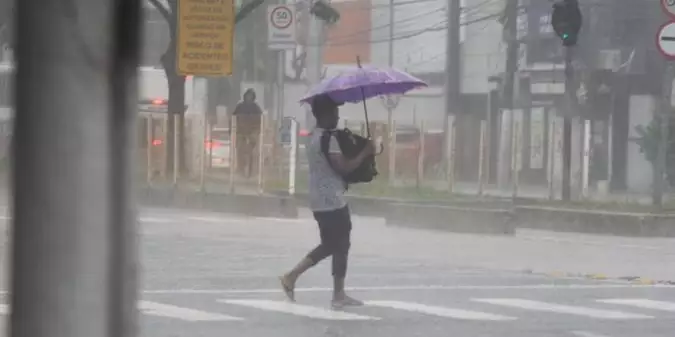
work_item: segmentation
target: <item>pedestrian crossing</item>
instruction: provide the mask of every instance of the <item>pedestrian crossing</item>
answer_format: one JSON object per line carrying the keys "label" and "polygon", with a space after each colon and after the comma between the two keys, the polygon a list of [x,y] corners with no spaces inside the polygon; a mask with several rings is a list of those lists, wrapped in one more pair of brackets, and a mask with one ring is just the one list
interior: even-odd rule
{"label": "pedestrian crossing", "polygon": [[[451,306],[442,306],[426,303],[392,300],[367,300],[364,307],[341,310],[332,310],[327,303],[325,306],[290,302],[281,300],[253,299],[239,299],[217,298],[198,303],[201,308],[190,308],[170,303],[144,300],[137,302],[141,315],[168,320],[174,320],[192,323],[205,322],[223,322],[227,323],[251,320],[269,319],[269,316],[259,317],[263,314],[289,318],[298,318],[325,321],[378,321],[390,319],[392,312],[415,315],[416,318],[424,316],[457,321],[477,321],[494,322],[503,324],[528,318],[534,312],[546,315],[562,315],[588,319],[594,319],[606,321],[628,320],[673,319],[672,313],[675,312],[675,301],[670,302],[643,298],[620,298],[585,300],[581,303],[575,302],[574,305],[519,298],[471,298],[467,300],[454,301]],[[0,314],[8,315],[11,309],[5,304],[0,304]],[[471,308],[460,308],[464,305]],[[209,307],[208,311],[202,307]]]}
{"label": "pedestrian crossing", "polygon": [[[663,318],[673,318],[667,314],[674,312],[675,301],[671,302],[648,299],[601,299],[584,301],[584,303],[566,304],[519,298],[471,298],[446,306],[408,301],[366,299],[364,307],[339,310],[332,310],[328,303],[321,305],[297,303],[280,300],[256,299],[233,299],[221,298],[214,301],[219,305],[218,310],[228,314],[214,314],[192,309],[174,307],[152,302],[143,302],[146,309],[141,311],[146,314],[190,321],[242,321],[256,318],[256,313],[273,314],[288,318],[295,317],[325,321],[376,321],[385,320],[393,312],[461,321],[510,322],[528,318],[533,311],[543,314],[567,316],[608,321],[627,320],[645,320]],[[246,315],[241,315],[241,308],[245,309]],[[468,305],[472,308],[461,308]],[[237,316],[228,316],[233,313]]]}

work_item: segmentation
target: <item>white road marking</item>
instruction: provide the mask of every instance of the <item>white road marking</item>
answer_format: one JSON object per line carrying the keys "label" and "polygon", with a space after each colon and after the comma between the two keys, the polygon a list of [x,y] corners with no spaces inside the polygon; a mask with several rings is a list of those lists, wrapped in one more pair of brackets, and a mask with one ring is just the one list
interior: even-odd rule
{"label": "white road marking", "polygon": [[236,218],[222,217],[213,217],[193,216],[188,216],[187,219],[195,221],[208,222],[215,223],[219,223],[236,222],[245,221],[245,219]]}
{"label": "white road marking", "polygon": [[608,337],[610,336],[595,333],[587,331],[571,331],[571,335],[572,334],[579,337]]}
{"label": "white road marking", "polygon": [[297,223],[310,221],[310,219],[296,218],[285,218],[265,217],[255,217],[254,219],[258,220],[267,221],[281,222],[292,223]]}
{"label": "white road marking", "polygon": [[523,299],[499,298],[493,299],[472,299],[473,301],[491,304],[517,308],[534,311],[542,311],[584,316],[603,319],[649,319],[655,317],[643,315],[628,313],[617,311],[595,309],[586,307],[562,305]]}
{"label": "white road marking", "polygon": [[9,306],[5,304],[0,304],[0,315],[8,315],[10,312]]}
{"label": "white road marking", "polygon": [[144,313],[150,315],[173,318],[192,322],[203,321],[239,321],[243,320],[242,318],[231,316],[213,313],[175,306],[146,301],[140,301],[138,304],[140,310]]}
{"label": "white road marking", "polygon": [[367,301],[365,305],[372,306],[383,307],[437,316],[451,318],[466,320],[506,321],[515,320],[517,318],[498,315],[476,311],[471,311],[435,306],[431,306],[417,303],[394,301]]}
{"label": "white road marking", "polygon": [[660,310],[664,311],[675,312],[675,303],[673,302],[660,301],[644,299],[607,299],[603,300],[597,300],[598,302],[610,304],[615,304],[631,306],[648,309]]}
{"label": "white road marking", "polygon": [[311,318],[329,320],[378,320],[381,318],[360,315],[339,311],[324,309],[322,308],[281,301],[257,300],[218,300],[219,302],[228,304],[245,306],[258,309],[284,313]]}
{"label": "white road marking", "polygon": [[[432,291],[439,290],[451,291],[456,290],[460,291],[467,290],[575,290],[598,289],[635,289],[654,288],[675,289],[675,285],[662,285],[658,284],[650,285],[628,284],[583,284],[563,285],[541,284],[535,284],[533,285],[493,285],[481,286],[461,285],[457,286],[435,285],[391,286],[360,286],[346,287],[350,291],[407,291],[428,290]],[[259,288],[257,289],[153,289],[143,290],[142,292],[146,294],[259,294],[278,293],[281,291],[277,288]],[[322,287],[308,287],[306,288],[296,288],[294,292],[321,292],[332,291],[332,288]]]}
{"label": "white road marking", "polygon": [[139,220],[142,222],[157,223],[165,223],[172,222],[176,221],[174,219],[166,218],[149,217],[143,216],[144,217],[139,217]]}

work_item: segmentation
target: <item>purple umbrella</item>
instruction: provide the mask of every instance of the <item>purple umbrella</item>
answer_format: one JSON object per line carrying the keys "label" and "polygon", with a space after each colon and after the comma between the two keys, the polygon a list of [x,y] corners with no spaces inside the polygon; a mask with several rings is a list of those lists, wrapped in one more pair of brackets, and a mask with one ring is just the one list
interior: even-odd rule
{"label": "purple umbrella", "polygon": [[380,68],[372,66],[366,66],[343,72],[337,76],[326,79],[309,91],[307,95],[299,101],[303,103],[310,103],[317,95],[328,94],[336,103],[356,103],[371,98],[383,95],[403,94],[413,89],[428,86],[425,82],[405,72],[390,68]]}

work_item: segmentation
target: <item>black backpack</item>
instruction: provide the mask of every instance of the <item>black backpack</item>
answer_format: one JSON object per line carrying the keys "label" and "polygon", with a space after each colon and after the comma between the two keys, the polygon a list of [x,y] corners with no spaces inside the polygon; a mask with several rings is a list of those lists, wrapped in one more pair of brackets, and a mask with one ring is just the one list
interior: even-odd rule
{"label": "black backpack", "polygon": [[[324,131],[321,138],[321,150],[332,168],[332,164],[328,156],[328,152],[330,136],[335,135],[343,155],[348,158],[353,158],[357,156],[369,142],[368,138],[352,133],[349,129],[345,128],[346,129],[328,130]],[[342,176],[345,183],[346,187],[350,184],[371,182],[378,174],[376,167],[375,156],[371,155],[364,160],[361,165],[351,172]]]}

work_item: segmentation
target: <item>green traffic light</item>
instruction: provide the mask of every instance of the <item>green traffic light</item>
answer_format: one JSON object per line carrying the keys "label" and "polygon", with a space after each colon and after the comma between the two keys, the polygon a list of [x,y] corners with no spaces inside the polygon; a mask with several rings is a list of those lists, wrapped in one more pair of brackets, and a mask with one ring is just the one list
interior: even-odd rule
{"label": "green traffic light", "polygon": [[567,39],[569,38],[569,34],[565,33],[562,34],[562,39]]}

